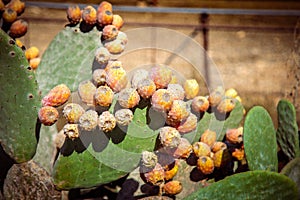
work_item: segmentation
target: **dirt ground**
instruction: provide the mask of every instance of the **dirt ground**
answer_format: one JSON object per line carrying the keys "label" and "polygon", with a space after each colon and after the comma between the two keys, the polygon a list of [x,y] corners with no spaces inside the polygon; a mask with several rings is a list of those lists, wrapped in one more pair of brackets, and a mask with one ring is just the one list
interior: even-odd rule
{"label": "dirt ground", "polygon": [[[250,109],[253,105],[262,105],[267,109],[272,117],[275,124],[277,123],[276,106],[278,102],[281,98],[288,98],[293,102],[297,109],[298,125],[300,124],[300,103],[297,97],[300,93],[298,89],[299,82],[295,76],[299,71],[299,48],[297,45],[296,31],[298,21],[298,17],[281,16],[211,15],[207,19],[208,31],[205,37],[198,20],[201,16],[194,14],[158,13],[140,13],[118,12],[125,20],[123,31],[131,31],[135,28],[148,27],[159,27],[171,29],[179,33],[183,33],[186,37],[191,38],[203,47],[205,41],[212,64],[218,71],[225,88],[234,88],[239,92],[246,110]],[[29,27],[27,35],[22,39],[26,46],[37,46],[43,53],[51,41],[67,22],[65,10],[42,9],[37,7],[27,7],[26,11],[23,15],[29,23]],[[184,59],[174,57],[174,55],[163,51],[153,51],[145,50],[138,55],[140,59],[135,59],[137,55],[132,54],[132,57],[126,57],[126,61],[125,66],[129,69],[142,63],[157,62],[162,63],[169,62],[168,64],[176,69],[184,69],[182,73],[187,78],[195,77],[193,66]],[[154,42],[161,41],[160,36],[151,38]],[[202,89],[203,96],[208,90]],[[204,77],[206,75],[200,74],[200,79]],[[215,74],[209,74],[211,78]],[[181,45],[185,45],[183,40]]]}

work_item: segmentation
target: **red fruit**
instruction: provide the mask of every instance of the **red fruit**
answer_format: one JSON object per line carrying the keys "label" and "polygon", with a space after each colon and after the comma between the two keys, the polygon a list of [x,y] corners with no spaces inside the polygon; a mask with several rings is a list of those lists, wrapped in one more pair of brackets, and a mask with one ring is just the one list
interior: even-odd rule
{"label": "red fruit", "polygon": [[214,161],[208,156],[201,156],[197,161],[197,168],[204,174],[209,174],[213,173],[214,169]]}
{"label": "red fruit", "polygon": [[80,83],[78,87],[78,92],[80,97],[82,101],[83,102],[89,105],[93,105],[94,103],[94,95],[96,91],[96,88],[94,84],[90,81],[84,81]]}
{"label": "red fruit", "polygon": [[164,183],[163,189],[166,194],[174,196],[172,195],[176,195],[179,194],[182,190],[183,189],[182,185],[179,181],[173,180],[175,181],[170,181],[165,184]]}
{"label": "red fruit", "polygon": [[139,104],[140,98],[140,97],[138,93],[135,89],[131,88],[126,88],[121,91],[120,92],[118,98],[118,103],[124,108],[132,108]]}
{"label": "red fruit", "polygon": [[113,115],[108,111],[104,111],[99,117],[98,124],[99,128],[104,132],[109,132],[113,130],[115,128],[116,124],[116,120],[114,116],[115,115]]}
{"label": "red fruit", "polygon": [[112,102],[114,97],[114,93],[110,87],[106,86],[101,86],[97,88],[95,93],[94,95],[95,105],[97,106],[101,106],[106,107],[110,106]]}
{"label": "red fruit", "polygon": [[196,129],[197,125],[197,118],[194,114],[190,113],[186,120],[182,121],[182,122],[177,128],[178,131],[182,134],[184,134],[192,131]]}
{"label": "red fruit", "polygon": [[79,5],[71,5],[73,6],[69,6],[67,10],[67,17],[70,23],[72,24],[76,24],[80,22],[81,18],[81,11],[79,7],[77,6]]}
{"label": "red fruit", "polygon": [[42,105],[45,106],[55,106],[53,107],[59,106],[65,103],[69,98],[71,94],[71,92],[69,88],[64,84],[61,84],[54,87],[54,88],[50,90],[48,94],[42,99]]}
{"label": "red fruit", "polygon": [[121,29],[124,23],[123,18],[119,15],[114,14],[113,16],[112,25],[114,25],[119,31]]}
{"label": "red fruit", "polygon": [[137,90],[139,94],[141,97],[146,99],[151,97],[156,90],[156,86],[152,80],[148,78],[144,78],[146,79],[141,80],[138,85],[137,88]]}
{"label": "red fruit", "polygon": [[210,130],[206,130],[201,136],[200,141],[206,143],[210,148],[215,144],[217,137],[217,136],[216,132]]}
{"label": "red fruit", "polygon": [[52,125],[58,120],[59,114],[56,108],[55,108],[51,106],[45,106],[41,108],[38,113],[38,117],[41,123],[46,126],[50,126]]}
{"label": "red fruit", "polygon": [[107,25],[103,28],[102,33],[102,39],[105,40],[112,40],[116,39],[116,38],[118,34],[118,30],[116,26],[112,25]]}
{"label": "red fruit", "polygon": [[152,80],[153,80],[156,85],[157,89],[166,88],[170,82],[172,78],[172,71],[167,67],[162,65],[160,66],[153,67],[150,69],[149,76]]}
{"label": "red fruit", "polygon": [[153,108],[154,109],[161,112],[165,112],[166,113],[169,109],[170,111],[173,101],[173,99],[171,94],[168,90],[164,89],[157,89],[153,94],[151,99],[151,103]]}
{"label": "red fruit", "polygon": [[112,23],[113,19],[113,15],[111,10],[106,9],[106,10],[104,9],[100,9],[102,10],[98,10],[97,17],[98,24],[103,27],[107,25],[113,24]]}
{"label": "red fruit", "polygon": [[14,10],[10,8],[5,8],[4,13],[3,11],[2,17],[4,21],[10,23],[14,22],[17,18],[17,12]]}
{"label": "red fruit", "polygon": [[95,8],[91,6],[87,6],[83,9],[82,14],[82,20],[87,24],[94,25],[96,23],[97,19],[97,12]]}
{"label": "red fruit", "polygon": [[195,97],[194,97],[192,101],[192,106],[191,104],[193,111],[195,111],[197,113],[202,112],[206,112],[208,110],[209,106],[209,102],[207,98],[203,96],[197,96]]}
{"label": "red fruit", "polygon": [[24,36],[26,34],[28,26],[28,23],[25,21],[21,19],[14,21],[11,26],[9,31],[9,35],[13,38],[18,38]]}

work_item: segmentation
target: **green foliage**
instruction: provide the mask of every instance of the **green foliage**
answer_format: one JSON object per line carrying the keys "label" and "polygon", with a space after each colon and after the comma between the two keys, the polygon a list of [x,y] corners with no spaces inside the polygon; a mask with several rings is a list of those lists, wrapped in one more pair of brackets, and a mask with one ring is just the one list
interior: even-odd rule
{"label": "green foliage", "polygon": [[36,132],[36,122],[38,110],[40,106],[40,97],[38,91],[38,86],[35,77],[35,75],[29,66],[29,64],[25,57],[24,53],[6,33],[0,30],[0,94],[1,92],[0,99],[0,138],[1,144],[5,152],[17,162],[20,163],[30,160],[35,154],[37,143]]}
{"label": "green foliage", "polygon": [[298,128],[296,118],[296,113],[295,108],[292,103],[286,100],[280,100],[277,107],[278,115],[278,120],[277,139],[279,145],[286,156],[291,160],[298,156],[299,156],[299,147]]}
{"label": "green foliage", "polygon": [[286,165],[285,166],[280,173],[285,175],[289,177],[291,179],[297,184],[299,198],[300,196],[300,158],[298,157],[292,160]]}
{"label": "green foliage", "polygon": [[295,200],[297,199],[297,187],[295,183],[290,179],[284,175],[273,172],[265,171],[250,171],[241,173],[230,176],[205,188],[200,189],[196,192],[189,196],[184,199],[188,200],[192,200],[196,199],[207,200],[215,199],[230,200],[234,199],[237,200],[242,200],[246,199],[250,200],[265,199],[276,200],[276,199],[280,200],[284,199]]}
{"label": "green foliage", "polygon": [[227,130],[230,129],[239,127],[241,122],[243,118],[243,109],[244,109],[241,103],[237,102],[236,106],[225,120],[221,120],[216,117],[215,113],[210,113],[206,112],[199,122],[196,130],[190,133],[184,135],[184,137],[188,139],[191,143],[197,142],[205,130],[209,129],[216,132],[217,134],[217,139],[218,141],[222,141],[225,135]]}
{"label": "green foliage", "polygon": [[80,82],[91,79],[93,60],[94,62],[94,55],[96,48],[101,45],[100,38],[100,32],[95,29],[89,32],[84,33],[80,31],[79,27],[67,27],[60,32],[56,36],[52,41],[43,55],[41,62],[37,71],[37,79],[43,96],[51,89],[58,84],[63,83],[67,85],[72,91],[76,91]]}
{"label": "green foliage", "polygon": [[245,120],[244,125],[244,147],[246,156],[250,170],[268,170],[277,171],[278,166],[277,153],[276,133],[273,124],[272,120],[268,112],[264,108],[259,106],[254,106],[248,113]]}
{"label": "green foliage", "polygon": [[[141,109],[137,108],[134,113],[134,118],[133,120],[126,130],[119,127],[115,128],[112,132],[106,134],[97,129],[96,131],[87,133],[82,133],[80,137],[81,143],[79,141],[65,141],[65,147],[62,147],[62,151],[55,164],[53,177],[56,186],[61,189],[82,188],[86,188],[111,182],[120,178],[135,169],[139,163],[142,151],[146,150],[151,151],[154,149],[157,133],[150,129],[146,123],[145,119],[147,108]],[[73,146],[73,150],[67,155],[66,151],[69,151]]]}

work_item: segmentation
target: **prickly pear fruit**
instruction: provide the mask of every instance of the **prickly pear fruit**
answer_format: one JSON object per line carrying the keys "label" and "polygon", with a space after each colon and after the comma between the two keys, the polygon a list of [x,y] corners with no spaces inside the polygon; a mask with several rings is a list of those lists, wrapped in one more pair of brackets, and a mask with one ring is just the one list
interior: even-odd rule
{"label": "prickly pear fruit", "polygon": [[95,59],[100,65],[108,63],[109,60],[111,56],[108,50],[104,47],[100,47],[96,50],[95,55]]}
{"label": "prickly pear fruit", "polygon": [[193,151],[196,156],[198,157],[205,156],[210,156],[211,152],[210,148],[206,143],[202,142],[195,142],[192,146]]}
{"label": "prickly pear fruit", "polygon": [[145,178],[146,182],[154,185],[159,183],[163,181],[164,179],[164,177],[165,173],[163,168],[158,162],[155,167],[150,171],[143,174],[144,178]]}
{"label": "prickly pear fruit", "polygon": [[119,31],[118,30],[116,26],[112,25],[107,25],[103,28],[102,33],[102,39],[105,40],[112,40],[116,39],[117,36]]}
{"label": "prickly pear fruit", "polygon": [[116,124],[116,120],[114,116],[115,115],[113,115],[108,111],[104,111],[99,117],[98,123],[100,130],[102,130],[104,132],[109,132],[113,130],[115,128]]}
{"label": "prickly pear fruit", "polygon": [[23,36],[27,33],[28,23],[25,21],[21,19],[14,21],[11,26],[9,30],[9,36],[11,36],[13,38],[18,38]]}
{"label": "prickly pear fruit", "polygon": [[183,121],[182,122],[177,128],[178,131],[182,134],[188,133],[196,129],[197,125],[197,119],[196,115],[195,115],[192,113],[190,113],[188,117]]}
{"label": "prickly pear fruit", "polygon": [[68,103],[65,107],[64,105],[63,112],[63,116],[66,118],[67,122],[72,124],[74,123],[78,123],[80,118],[84,113],[85,112],[83,108],[78,104],[74,103]]}
{"label": "prickly pear fruit", "polygon": [[115,112],[115,117],[118,125],[123,126],[127,126],[132,122],[133,118],[133,112],[129,109],[120,109]]}
{"label": "prickly pear fruit", "polygon": [[138,83],[137,90],[138,92],[141,97],[147,99],[151,97],[156,90],[156,86],[154,82],[150,79],[148,78],[146,78],[142,80]]}
{"label": "prickly pear fruit", "polygon": [[2,17],[5,22],[10,23],[14,22],[17,18],[17,12],[14,10],[10,8],[5,8],[3,14],[2,12]]}
{"label": "prickly pear fruit", "polygon": [[112,25],[114,25],[119,31],[121,29],[124,23],[124,22],[123,18],[119,15],[114,14],[113,16]]}
{"label": "prickly pear fruit", "polygon": [[171,107],[173,102],[173,98],[171,94],[168,90],[164,89],[157,89],[153,94],[151,98],[151,102],[153,109],[158,110],[156,111],[164,112],[166,113]]}
{"label": "prickly pear fruit", "polygon": [[178,131],[174,128],[173,127],[165,126],[166,127],[162,127],[159,132],[159,139],[163,147],[172,148],[177,148],[181,141],[181,136]]}
{"label": "prickly pear fruit", "polygon": [[94,103],[94,96],[96,91],[96,87],[95,86],[92,82],[88,80],[89,81],[84,81],[79,84],[78,88],[78,92],[80,97],[82,101],[83,102],[89,105],[93,105]]}
{"label": "prickly pear fruit", "polygon": [[51,106],[45,106],[41,108],[38,113],[38,117],[41,123],[46,126],[50,126],[54,124],[58,119],[59,118],[59,114],[56,108],[55,108]]}
{"label": "prickly pear fruit", "polygon": [[208,129],[208,130],[205,131],[201,136],[200,141],[206,143],[210,148],[215,144],[217,137],[217,135],[215,131],[212,131]]}
{"label": "prickly pear fruit", "polygon": [[164,184],[163,189],[166,194],[174,196],[172,195],[176,195],[179,194],[182,190],[183,188],[181,182],[174,180],[172,181],[170,181]]}
{"label": "prickly pear fruit", "polygon": [[214,161],[208,156],[201,156],[197,161],[197,167],[202,173],[208,175],[206,174],[210,174],[213,173],[214,169]]}
{"label": "prickly pear fruit", "polygon": [[185,92],[183,88],[180,84],[168,84],[167,90],[170,91],[171,95],[172,95],[174,100],[184,100],[185,94]]}
{"label": "prickly pear fruit", "polygon": [[72,140],[77,139],[75,138],[79,138],[80,134],[79,131],[78,124],[66,124],[63,129],[63,131],[67,138],[71,139]]}
{"label": "prickly pear fruit", "polygon": [[93,130],[97,127],[98,123],[98,115],[96,111],[92,110],[89,110],[87,111],[81,116],[79,120],[79,124],[80,128],[84,129],[82,130],[91,131]]}
{"label": "prickly pear fruit", "polygon": [[95,105],[106,107],[110,106],[112,102],[114,97],[114,93],[110,87],[106,86],[101,86],[97,88],[95,93],[94,96]]}
{"label": "prickly pear fruit", "polygon": [[95,8],[91,6],[86,6],[82,11],[82,20],[87,24],[94,25],[96,23],[97,17],[97,12]]}
{"label": "prickly pear fruit", "polygon": [[61,84],[54,87],[54,88],[50,90],[48,94],[42,99],[42,105],[45,106],[55,106],[53,107],[59,106],[65,103],[69,98],[71,94],[71,92],[69,88],[64,84]]}
{"label": "prickly pear fruit", "polygon": [[197,113],[200,112],[206,112],[208,110],[209,106],[209,102],[207,98],[203,96],[197,96],[193,98],[191,106],[193,111]]}
{"label": "prickly pear fruit", "polygon": [[106,74],[106,82],[111,89],[115,92],[119,92],[126,87],[127,83],[127,79],[126,72],[122,66],[121,62],[115,61],[110,64],[105,68]]}
{"label": "prickly pear fruit", "polygon": [[172,72],[168,67],[163,65],[159,65],[151,68],[149,73],[149,77],[153,80],[155,84],[157,89],[159,89],[166,88],[170,82],[172,78]]}
{"label": "prickly pear fruit", "polygon": [[67,9],[67,19],[69,20],[70,24],[76,24],[80,22],[81,18],[81,11],[79,7],[77,6],[79,5],[71,5],[73,6],[69,6]]}
{"label": "prickly pear fruit", "polygon": [[138,93],[135,89],[131,88],[126,88],[121,91],[120,92],[118,97],[118,101],[120,105],[124,108],[132,108],[139,104],[140,98],[140,97]]}
{"label": "prickly pear fruit", "polygon": [[184,83],[184,87],[185,95],[186,99],[192,99],[198,95],[199,91],[199,86],[198,82],[194,79],[187,79]]}
{"label": "prickly pear fruit", "polygon": [[25,56],[27,60],[32,60],[30,59],[37,58],[39,55],[39,49],[37,47],[33,46],[25,50]]}

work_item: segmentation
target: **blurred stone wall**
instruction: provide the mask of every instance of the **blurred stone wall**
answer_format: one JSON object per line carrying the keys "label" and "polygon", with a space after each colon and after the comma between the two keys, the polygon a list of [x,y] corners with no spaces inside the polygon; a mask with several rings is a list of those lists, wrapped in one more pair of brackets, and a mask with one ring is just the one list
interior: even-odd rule
{"label": "blurred stone wall", "polygon": [[[299,90],[299,49],[297,37],[297,28],[298,17],[276,16],[261,16],[209,15],[207,21],[208,31],[206,35],[207,53],[219,71],[225,87],[228,88],[233,87],[238,91],[247,110],[255,105],[262,105],[268,109],[276,125],[276,105],[280,98],[289,98],[297,106],[298,126],[300,121]],[[169,28],[184,34],[190,37],[203,46],[205,40],[201,27],[200,16],[195,14],[147,13],[138,13],[116,12],[124,18],[125,24],[122,31],[131,31],[135,28],[154,26]],[[24,16],[29,22],[29,27],[27,35],[22,39],[26,46],[36,46],[43,52],[54,37],[64,26],[67,22],[66,17],[65,10],[42,9],[35,7],[27,7]],[[168,52],[153,50],[146,50],[129,57],[124,57],[124,66],[128,69],[141,64],[150,62],[163,63],[168,59],[168,64],[176,69],[181,70],[185,77],[195,77],[195,72],[187,61],[181,58],[175,58]],[[204,86],[200,94],[207,95],[207,91]]]}

